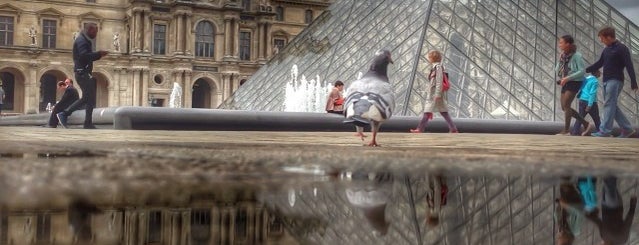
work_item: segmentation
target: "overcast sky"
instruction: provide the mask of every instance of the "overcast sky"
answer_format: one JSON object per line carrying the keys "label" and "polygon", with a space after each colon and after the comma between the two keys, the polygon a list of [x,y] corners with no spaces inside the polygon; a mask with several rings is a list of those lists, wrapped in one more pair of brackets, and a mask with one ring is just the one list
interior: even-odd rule
{"label": "overcast sky", "polygon": [[637,25],[639,25],[639,0],[606,0],[607,2],[618,10],[632,21]]}

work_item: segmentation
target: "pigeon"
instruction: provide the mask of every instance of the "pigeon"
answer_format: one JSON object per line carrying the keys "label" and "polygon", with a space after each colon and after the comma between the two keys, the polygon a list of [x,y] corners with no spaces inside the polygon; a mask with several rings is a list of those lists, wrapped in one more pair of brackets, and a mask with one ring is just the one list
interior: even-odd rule
{"label": "pigeon", "polygon": [[382,50],[377,52],[368,72],[361,78],[351,83],[346,92],[345,107],[345,114],[346,118],[343,122],[356,125],[357,136],[364,140],[363,127],[370,124],[373,137],[368,146],[380,146],[376,141],[376,136],[382,122],[390,118],[394,109],[395,104],[395,100],[392,88],[387,75],[387,68],[389,64],[393,64],[390,51],[386,50]]}

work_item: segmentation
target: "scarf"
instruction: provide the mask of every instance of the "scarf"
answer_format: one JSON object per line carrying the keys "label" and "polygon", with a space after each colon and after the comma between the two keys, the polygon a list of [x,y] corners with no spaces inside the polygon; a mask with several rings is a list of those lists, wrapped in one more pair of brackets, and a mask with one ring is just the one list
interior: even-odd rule
{"label": "scarf", "polygon": [[574,53],[574,52],[569,53],[565,53],[565,52],[561,54],[560,59],[560,68],[558,71],[558,77],[562,78],[568,76],[571,72],[571,70],[568,64],[570,61]]}

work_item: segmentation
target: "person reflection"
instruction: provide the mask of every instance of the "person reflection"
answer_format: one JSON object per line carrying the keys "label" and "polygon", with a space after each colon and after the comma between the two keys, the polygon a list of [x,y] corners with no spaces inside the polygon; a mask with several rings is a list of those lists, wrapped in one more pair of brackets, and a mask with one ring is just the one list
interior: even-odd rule
{"label": "person reflection", "polygon": [[101,213],[101,210],[97,208],[94,204],[90,203],[86,200],[82,199],[77,199],[72,201],[69,205],[68,214],[68,222],[72,231],[74,237],[73,240],[73,244],[88,244],[92,241],[91,214]]}
{"label": "person reflection", "polygon": [[588,219],[595,223],[599,230],[603,245],[616,245],[624,244],[628,241],[637,203],[637,196],[631,196],[629,210],[624,220],[623,215],[623,201],[618,189],[617,177],[611,176],[603,178],[603,189],[601,207],[601,216],[599,216],[598,212],[592,212],[586,215]]}
{"label": "person reflection", "polygon": [[442,207],[446,205],[447,201],[447,197],[448,189],[446,182],[446,178],[441,175],[429,175],[427,181],[427,185],[428,185],[426,197],[427,201],[426,218],[426,224],[431,227],[436,227],[439,223],[441,212]]}
{"label": "person reflection", "polygon": [[391,197],[393,178],[391,174],[387,172],[368,173],[364,172],[353,172],[350,178],[357,182],[345,189],[345,193],[348,200],[353,206],[361,210],[371,227],[382,236],[387,234],[390,224],[386,219],[385,214],[386,207]]}
{"label": "person reflection", "polygon": [[559,190],[560,194],[559,198],[556,200],[560,205],[556,205],[555,220],[558,228],[556,240],[556,244],[561,245],[568,245],[573,244],[576,236],[580,234],[582,224],[584,219],[581,211],[584,207],[582,197],[575,184],[571,179],[571,177],[562,177]]}

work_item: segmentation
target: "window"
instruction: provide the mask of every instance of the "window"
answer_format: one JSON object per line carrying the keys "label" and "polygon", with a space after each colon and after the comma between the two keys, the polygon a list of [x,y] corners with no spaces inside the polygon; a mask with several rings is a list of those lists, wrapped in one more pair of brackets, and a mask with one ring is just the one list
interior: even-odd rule
{"label": "window", "polygon": [[281,39],[278,38],[274,39],[274,46],[276,47],[278,52],[281,52],[286,44],[286,40],[285,39]]}
{"label": "window", "polygon": [[313,11],[311,10],[306,10],[305,13],[305,22],[306,24],[310,24],[313,20]]}
{"label": "window", "polygon": [[214,43],[215,31],[214,27],[209,21],[203,21],[197,24],[196,31],[196,39],[195,48],[196,56],[201,57],[214,57]]}
{"label": "window", "polygon": [[148,229],[147,233],[148,237],[147,244],[157,244],[161,243],[162,227],[162,221],[161,212],[159,211],[151,211],[150,213],[149,211],[148,224]]}
{"label": "window", "polygon": [[51,49],[55,49],[56,47],[56,41],[57,21],[55,20],[43,20],[43,31],[42,48]]}
{"label": "window", "polygon": [[276,7],[276,21],[284,21],[284,8],[280,6]]}
{"label": "window", "polygon": [[242,0],[242,6],[244,10],[244,11],[248,12],[251,11],[251,0]]}
{"label": "window", "polygon": [[4,245],[7,244],[8,244],[8,218],[4,211],[0,211],[0,244]]}
{"label": "window", "polygon": [[164,55],[166,52],[166,25],[155,24],[154,27],[154,36],[153,49],[153,53],[156,54]]}
{"label": "window", "polygon": [[51,224],[50,215],[48,214],[38,214],[37,217],[36,222],[37,220],[36,229],[36,238],[37,242],[48,242],[50,239],[51,228]]}
{"label": "window", "polygon": [[196,245],[205,244],[210,244],[211,236],[211,215],[210,211],[205,209],[199,210],[193,210],[191,214],[191,232],[192,244]]}
{"label": "window", "polygon": [[240,32],[240,59],[243,60],[250,60],[251,56],[251,34],[252,33],[244,31]]}
{"label": "window", "polygon": [[13,17],[4,16],[0,16],[0,46],[12,46],[13,44],[14,21]]}
{"label": "window", "polygon": [[239,239],[238,240],[242,241],[246,239],[247,237],[247,224],[248,226],[247,217],[247,212],[245,209],[241,209],[236,213],[235,224],[235,237]]}

